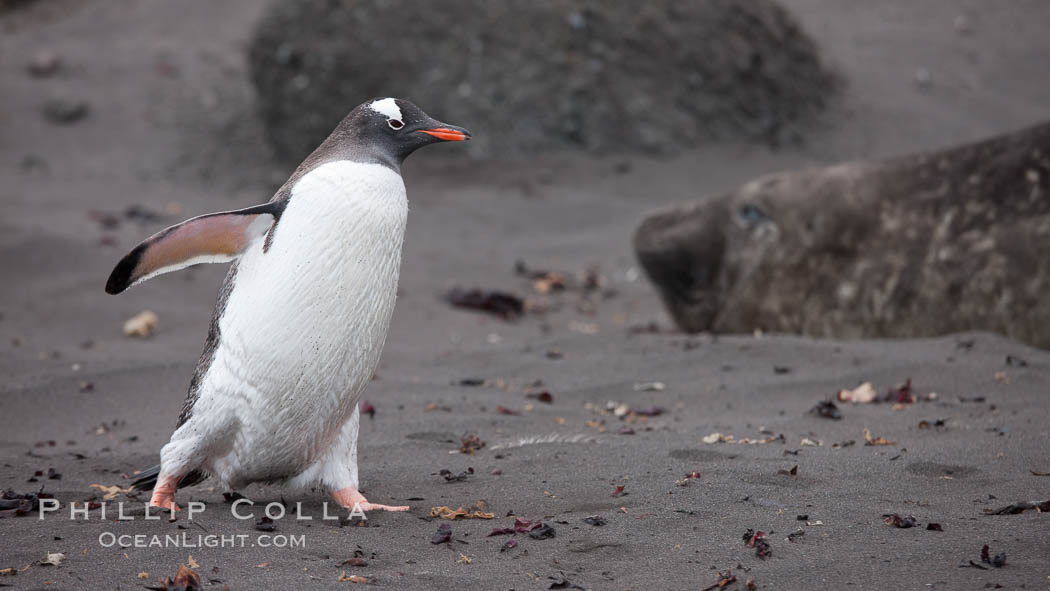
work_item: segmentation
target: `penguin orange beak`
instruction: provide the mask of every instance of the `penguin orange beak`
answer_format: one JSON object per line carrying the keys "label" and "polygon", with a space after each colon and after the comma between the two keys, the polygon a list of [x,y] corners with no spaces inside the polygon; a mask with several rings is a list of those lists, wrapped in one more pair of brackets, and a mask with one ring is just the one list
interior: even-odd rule
{"label": "penguin orange beak", "polygon": [[466,130],[461,128],[443,127],[438,127],[431,129],[422,129],[417,131],[422,132],[444,141],[463,141],[471,139],[471,134]]}

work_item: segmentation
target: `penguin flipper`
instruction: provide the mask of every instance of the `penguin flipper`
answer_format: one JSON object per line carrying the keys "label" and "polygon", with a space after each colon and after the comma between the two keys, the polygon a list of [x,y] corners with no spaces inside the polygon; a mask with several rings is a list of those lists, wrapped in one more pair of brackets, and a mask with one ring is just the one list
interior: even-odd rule
{"label": "penguin flipper", "polygon": [[162,230],[141,243],[119,261],[109,277],[105,288],[107,293],[118,294],[132,286],[155,276],[184,268],[198,263],[219,263],[233,261],[252,243],[265,235],[278,220],[285,204],[279,200],[239,210],[202,215]]}

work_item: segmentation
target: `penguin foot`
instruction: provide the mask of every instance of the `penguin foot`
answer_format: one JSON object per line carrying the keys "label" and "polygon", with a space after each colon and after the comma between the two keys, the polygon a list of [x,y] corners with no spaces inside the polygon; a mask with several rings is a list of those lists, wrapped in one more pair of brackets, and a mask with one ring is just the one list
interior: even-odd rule
{"label": "penguin foot", "polygon": [[408,511],[410,506],[395,506],[371,503],[354,487],[348,487],[331,492],[333,499],[343,507],[352,510],[356,507],[365,512],[373,510],[388,511]]}
{"label": "penguin foot", "polygon": [[174,513],[182,509],[175,503],[174,496],[178,481],[178,478],[165,475],[161,475],[158,479],[153,491],[150,502],[150,506],[168,509]]}

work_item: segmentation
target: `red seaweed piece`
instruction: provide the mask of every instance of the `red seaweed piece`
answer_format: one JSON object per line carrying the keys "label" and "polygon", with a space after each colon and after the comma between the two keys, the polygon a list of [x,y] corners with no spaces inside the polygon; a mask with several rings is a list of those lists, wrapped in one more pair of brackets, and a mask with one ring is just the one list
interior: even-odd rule
{"label": "red seaweed piece", "polygon": [[520,317],[524,312],[524,303],[521,298],[513,294],[492,290],[453,288],[446,293],[445,300],[454,307],[474,310],[488,313],[510,322]]}
{"label": "red seaweed piece", "polygon": [[905,385],[894,388],[891,388],[883,399],[884,402],[904,404],[912,404],[917,400],[912,390],[912,385],[911,378],[907,378]]}
{"label": "red seaweed piece", "polygon": [[755,548],[756,552],[756,556],[763,560],[771,555],[771,547],[766,538],[766,534],[761,531],[756,531],[749,528],[743,536],[743,540],[747,543],[748,547]]}

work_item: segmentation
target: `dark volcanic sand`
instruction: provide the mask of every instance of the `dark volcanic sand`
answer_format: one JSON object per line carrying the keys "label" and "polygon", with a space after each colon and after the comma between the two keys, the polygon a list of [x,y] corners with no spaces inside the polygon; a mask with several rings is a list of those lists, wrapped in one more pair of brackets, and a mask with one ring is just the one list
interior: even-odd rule
{"label": "dark volcanic sand", "polygon": [[[645,209],[724,190],[759,173],[800,165],[947,145],[1035,122],[1047,114],[1050,11],[1040,2],[885,2],[863,7],[821,0],[786,1],[849,80],[845,104],[825,133],[801,149],[776,153],[732,144],[704,149],[665,163],[632,159],[628,171],[616,174],[618,160],[578,158],[497,164],[442,161],[436,149],[409,162],[406,173],[412,207],[399,304],[379,375],[364,395],[378,410],[362,424],[360,465],[365,492],[376,502],[407,502],[410,514],[372,514],[366,528],[322,522],[322,493],[255,486],[242,492],[259,502],[300,501],[313,522],[279,521],[276,534],[305,535],[306,548],[102,548],[100,533],[257,535],[252,521],[236,521],[210,483],[181,492],[179,501],[203,500],[208,507],[186,531],[164,521],[106,521],[71,521],[61,513],[0,520],[0,568],[29,569],[0,580],[19,589],[137,588],[173,573],[192,554],[202,574],[234,589],[333,588],[341,572],[366,575],[387,588],[547,589],[563,577],[585,589],[697,589],[713,584],[727,567],[764,588],[963,588],[1045,586],[1050,575],[1047,515],[984,516],[984,509],[1050,497],[1048,458],[1050,355],[991,335],[969,334],[917,341],[828,342],[787,336],[692,337],[665,333],[632,335],[628,327],[667,322],[652,288],[636,279],[629,234]],[[30,8],[1,20],[0,191],[0,315],[0,485],[24,492],[43,486],[65,503],[92,497],[91,483],[126,485],[120,474],[150,466],[174,425],[224,269],[215,265],[161,277],[116,298],[101,291],[108,272],[125,250],[170,220],[266,201],[266,187],[289,173],[268,166],[252,120],[241,50],[259,6],[247,1],[205,5],[128,1],[68,3],[65,17]],[[529,283],[512,273],[518,257],[534,267],[576,272],[596,263],[617,293],[581,309],[577,292],[548,298],[557,309],[513,324],[447,307],[438,296],[453,284],[530,292]],[[868,379],[882,392],[910,377],[919,393],[938,392],[938,400],[895,411],[890,405],[841,406],[846,418],[837,422],[806,414],[817,401]],[[485,498],[498,519],[453,522],[451,545],[429,543],[440,522],[427,517],[431,507],[466,505]],[[103,230],[88,214],[140,205],[163,211],[172,202],[182,207],[172,219]],[[506,536],[485,538],[490,529],[512,525],[508,512],[553,525],[558,536],[540,541],[518,534],[518,548],[499,553]],[[56,94],[90,101],[89,115],[73,125],[58,128],[40,118],[41,104]],[[586,409],[610,400],[668,411],[619,436],[620,420]],[[23,66],[39,48],[59,51],[67,67],[53,78],[30,79]],[[161,318],[154,337],[136,341],[120,334],[123,320],[148,307]],[[761,445],[704,444],[709,432],[759,439],[762,426],[787,440]],[[740,539],[747,527],[768,532],[773,555],[763,562]],[[1004,569],[958,568],[979,556],[983,544],[1008,555]],[[464,432],[475,432],[489,445],[473,456],[452,454]],[[524,398],[524,387],[539,378],[554,395],[552,406]],[[916,516],[921,527],[900,530],[881,522],[886,512]],[[507,388],[451,385],[468,376],[505,381]],[[446,484],[437,472],[476,470],[466,481]],[[863,428],[898,444],[863,447]],[[51,467],[62,479],[26,483],[35,471]],[[37,565],[48,551],[67,555],[60,567]],[[635,383],[665,382],[664,391],[635,392]],[[339,566],[362,549],[367,567]],[[931,72],[931,86],[916,87],[918,68]],[[28,153],[45,161],[47,169],[22,166]],[[940,419],[948,428],[920,430],[919,421]],[[601,514],[609,524],[598,528],[579,520]],[[674,483],[694,470],[702,476],[683,488]],[[1027,360],[1025,367],[1005,365],[1007,354]],[[784,541],[799,525],[807,532],[795,542]],[[822,441],[823,447],[801,447],[805,437]],[[797,479],[777,474],[798,464]],[[498,405],[522,412],[516,416],[496,413]],[[553,435],[559,442],[518,444]],[[225,151],[217,135],[240,147]],[[800,513],[824,526],[795,521]]]}

